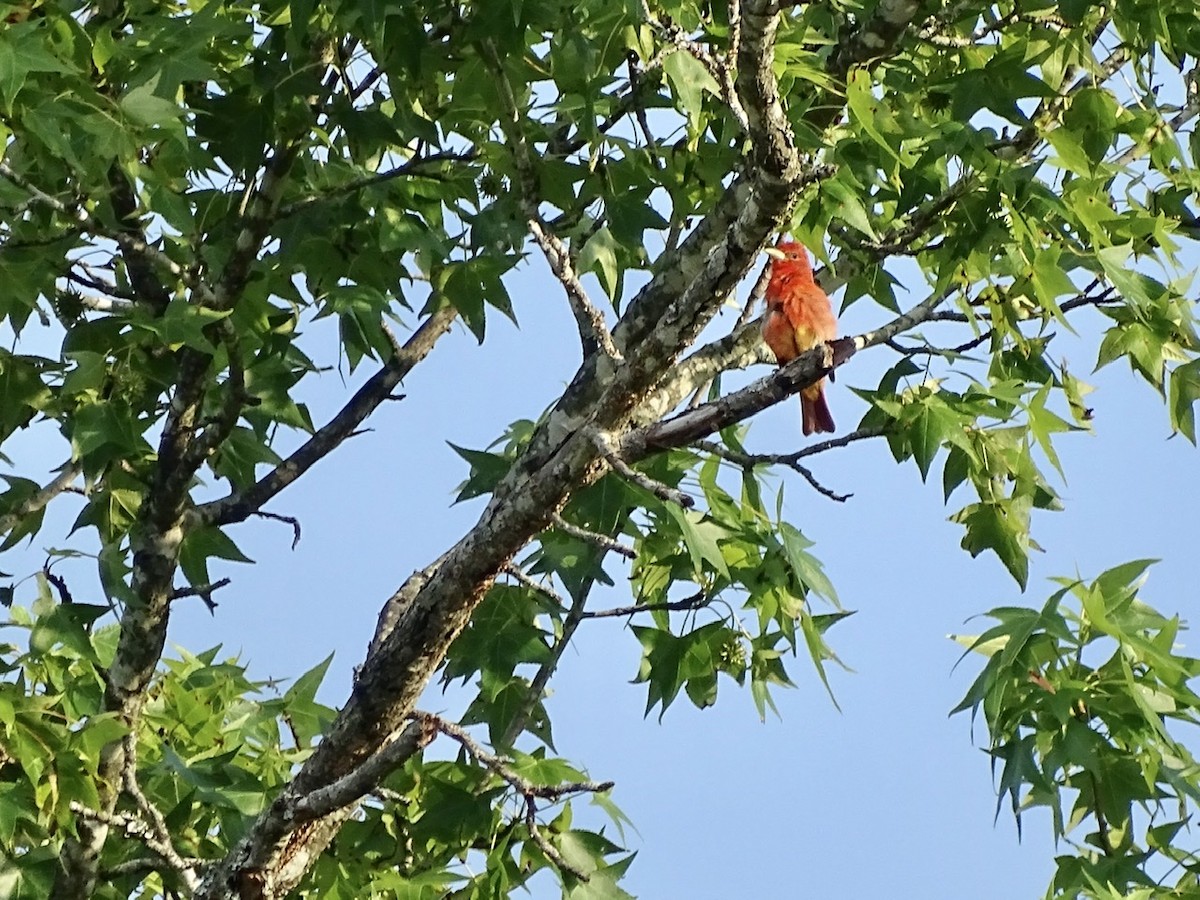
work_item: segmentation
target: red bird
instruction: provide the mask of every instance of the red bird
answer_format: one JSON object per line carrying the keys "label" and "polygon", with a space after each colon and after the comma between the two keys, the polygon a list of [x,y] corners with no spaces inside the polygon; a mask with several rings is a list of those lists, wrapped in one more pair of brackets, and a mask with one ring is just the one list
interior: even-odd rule
{"label": "red bird", "polygon": [[[807,252],[802,244],[792,241],[782,241],[776,246],[765,251],[771,256],[770,277],[765,293],[767,309],[762,328],[764,339],[782,366],[809,349],[837,338],[837,323],[829,299],[823,290],[815,283]],[[835,425],[824,394],[825,378],[801,391],[802,423],[804,435],[835,431]]]}

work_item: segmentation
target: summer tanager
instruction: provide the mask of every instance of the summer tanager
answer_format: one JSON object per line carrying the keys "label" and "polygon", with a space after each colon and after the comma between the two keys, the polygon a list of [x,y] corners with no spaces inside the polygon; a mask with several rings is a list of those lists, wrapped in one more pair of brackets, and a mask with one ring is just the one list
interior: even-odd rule
{"label": "summer tanager", "polygon": [[[764,340],[782,366],[804,352],[822,343],[834,340],[837,334],[836,319],[827,295],[815,282],[806,249],[795,241],[782,241],[776,247],[765,250],[772,258],[769,281],[765,293],[767,309],[762,328]],[[825,378],[801,391],[802,426],[804,435],[834,431],[835,427],[824,393]]]}

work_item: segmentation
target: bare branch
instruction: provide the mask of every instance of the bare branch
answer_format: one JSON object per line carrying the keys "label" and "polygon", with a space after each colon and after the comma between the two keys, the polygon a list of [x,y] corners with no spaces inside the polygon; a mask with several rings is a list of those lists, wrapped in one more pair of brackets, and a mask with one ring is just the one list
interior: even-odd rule
{"label": "bare branch", "polygon": [[516,773],[504,759],[486,751],[461,727],[430,713],[413,713],[411,718],[454,739],[479,763],[506,782],[523,797],[526,808],[526,823],[531,839],[555,866],[572,874],[583,881],[588,881],[588,875],[567,863],[560,854],[539,831],[536,821],[536,799],[546,799],[556,802],[576,793],[600,793],[610,790],[614,786],[614,782],[576,782],[551,786],[534,784]]}
{"label": "bare branch", "polygon": [[535,580],[528,575],[515,564],[510,563],[503,568],[503,572],[511,577],[523,586],[547,598],[556,608],[566,608],[567,604],[564,598],[552,588]]}
{"label": "bare branch", "polygon": [[170,596],[171,601],[196,596],[200,597],[211,613],[215,613],[217,603],[213,600],[212,595],[215,591],[231,584],[231,579],[226,577],[211,583],[175,589]]}
{"label": "bare branch", "polygon": [[709,441],[697,441],[693,446],[717,456],[748,471],[761,464],[782,464],[787,465],[807,480],[810,485],[822,495],[836,502],[845,502],[854,494],[839,494],[821,484],[808,468],[799,463],[798,458],[795,454],[781,455],[755,455],[742,453]]}
{"label": "bare branch", "polygon": [[394,354],[376,374],[367,381],[335,416],[278,466],[245,491],[197,507],[195,512],[201,522],[219,525],[242,521],[261,510],[262,506],[331,452],[355,431],[377,407],[389,397],[393,389],[433,348],[437,340],[448,331],[458,312],[454,308],[446,306],[433,313],[414,333],[404,345],[402,354]]}
{"label": "bare branch", "polygon": [[290,549],[295,550],[301,538],[301,523],[296,517],[289,516],[258,510],[252,513],[252,515],[259,518],[282,522],[291,526],[293,531],[293,536]]}
{"label": "bare branch", "polygon": [[164,861],[174,870],[179,873],[190,890],[194,890],[199,882],[194,866],[187,863],[174,848],[171,832],[161,811],[148,800],[138,783],[136,770],[137,762],[136,736],[131,733],[124,738],[125,752],[124,767],[122,778],[124,791],[133,799],[139,811],[148,821],[148,829],[152,832],[154,843],[146,841],[148,847],[163,857]]}
{"label": "bare branch", "polygon": [[588,597],[595,582],[589,575],[574,593],[574,600],[568,608],[565,599],[551,589],[533,581],[515,565],[510,565],[505,568],[506,573],[556,602],[558,606],[567,609],[560,633],[551,648],[549,658],[543,662],[531,680],[520,706],[497,743],[501,747],[511,747],[527,725],[538,704],[544,696],[550,679],[557,670],[565,651],[582,621]]}
{"label": "bare branch", "polygon": [[42,509],[55,497],[70,490],[82,471],[79,463],[69,462],[64,464],[59,475],[42,488],[36,491],[6,514],[0,516],[0,534],[5,534],[12,530],[24,517]]}
{"label": "bare branch", "polygon": [[563,285],[583,343],[585,355],[597,346],[615,362],[624,359],[615,346],[602,314],[589,298],[576,272],[570,251],[564,243],[545,227],[539,216],[535,215],[528,220],[528,228],[535,241],[542,250],[555,276]]}
{"label": "bare branch", "polygon": [[171,846],[160,841],[151,826],[135,816],[119,812],[109,813],[92,809],[77,801],[71,800],[69,807],[72,812],[84,820],[92,822],[105,828],[116,828],[130,838],[138,841],[163,859],[164,863],[179,874],[193,890],[198,884],[195,871],[191,865],[177,854]]}
{"label": "bare branch", "polygon": [[465,151],[443,151],[414,157],[399,165],[352,180],[319,193],[280,206],[275,218],[285,218],[311,206],[384,184],[401,178],[412,177],[435,179],[440,176],[428,170],[446,163],[475,161],[478,157],[478,151],[472,149]]}
{"label": "bare branch", "polygon": [[551,520],[555,528],[570,536],[591,544],[604,551],[615,552],[630,559],[636,559],[637,555],[636,551],[632,548],[607,535],[591,531],[566,521],[560,514],[555,514]]}
{"label": "bare branch", "polygon": [[700,609],[706,606],[709,600],[706,592],[702,590],[689,597],[675,601],[670,601],[658,603],[638,604],[611,609],[582,613],[581,618],[586,619],[599,619],[631,616],[642,612],[663,611],[690,611]]}
{"label": "bare branch", "polygon": [[623,478],[661,499],[688,509],[694,508],[695,499],[684,492],[657,481],[631,467],[616,453],[607,437],[599,432],[595,432],[595,440],[603,456],[613,470]]}

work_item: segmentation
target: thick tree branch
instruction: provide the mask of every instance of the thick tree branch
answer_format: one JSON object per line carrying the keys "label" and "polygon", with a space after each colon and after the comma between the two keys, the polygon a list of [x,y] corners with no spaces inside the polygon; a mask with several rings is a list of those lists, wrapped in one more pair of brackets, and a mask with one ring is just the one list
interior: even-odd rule
{"label": "thick tree branch", "polygon": [[[599,450],[581,427],[587,422],[600,431],[618,432],[627,424],[632,413],[696,337],[757,258],[761,246],[783,226],[798,193],[811,177],[796,154],[772,69],[777,6],[760,0],[744,4],[738,90],[749,117],[755,164],[738,177],[679,247],[661,258],[654,278],[632,299],[612,338],[626,358],[620,365],[602,353],[587,357],[557,407],[544,419],[495,492],[476,525],[443,557],[426,580],[403,603],[389,604],[379,630],[381,635],[358,674],[351,696],[320,745],[298,773],[288,793],[294,798],[327,786],[355,769],[400,728],[447,650],[500,571],[531,538],[544,528],[571,492],[600,476]],[[251,873],[261,873],[264,896],[278,896],[291,888],[339,823],[323,819],[310,824],[320,835],[288,825],[284,809],[273,803],[228,857],[210,869],[196,897],[222,897]],[[229,507],[217,518],[229,521]]]}
{"label": "thick tree branch", "polygon": [[430,743],[435,738],[436,730],[426,719],[417,716],[392,740],[386,744],[356,769],[329,785],[298,799],[291,810],[295,823],[302,823],[316,819],[353,804],[374,791],[389,774]]}
{"label": "thick tree branch", "polygon": [[852,67],[862,65],[872,65],[895,53],[896,45],[909,28],[921,5],[917,0],[881,0],[874,9],[871,15],[856,28],[847,32],[842,36],[830,57],[830,69],[843,81]]}

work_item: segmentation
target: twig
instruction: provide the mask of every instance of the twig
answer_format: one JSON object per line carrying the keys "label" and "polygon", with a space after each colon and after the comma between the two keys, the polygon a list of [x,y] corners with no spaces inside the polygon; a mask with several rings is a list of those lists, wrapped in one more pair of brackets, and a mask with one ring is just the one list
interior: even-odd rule
{"label": "twig", "polygon": [[256,510],[251,514],[256,517],[281,522],[291,525],[293,532],[293,537],[290,549],[295,550],[301,538],[301,522],[295,517],[272,513],[261,510]]}
{"label": "twig", "polygon": [[595,443],[612,469],[625,479],[661,499],[689,509],[693,508],[695,504],[694,498],[684,492],[669,486],[633,469],[617,454],[604,434],[597,432],[594,436]]}
{"label": "twig", "polygon": [[511,577],[523,586],[549,599],[556,608],[566,608],[567,604],[562,596],[552,588],[533,579],[522,570],[515,563],[509,563],[503,568],[503,572]]}
{"label": "twig", "polygon": [[637,553],[633,548],[621,543],[612,537],[577,526],[567,521],[559,514],[555,514],[551,520],[554,527],[570,536],[584,541],[606,551],[615,552],[630,559],[636,559]]}
{"label": "twig", "polygon": [[77,463],[69,462],[64,465],[60,474],[44,487],[32,494],[8,513],[0,516],[0,534],[7,533],[26,516],[43,508],[56,496],[69,490],[81,471],[81,467]]}
{"label": "twig", "polygon": [[397,166],[352,180],[319,193],[282,205],[276,214],[277,218],[288,217],[310,206],[354,193],[368,188],[375,187],[400,178],[409,177],[435,178],[439,176],[423,171],[426,167],[448,162],[470,162],[478,159],[478,151],[472,149],[465,151],[443,151],[413,158]]}
{"label": "twig", "polygon": [[713,454],[748,471],[761,464],[782,464],[787,465],[807,480],[810,485],[819,493],[833,501],[841,503],[851,498],[854,494],[839,494],[821,484],[807,467],[799,463],[797,454],[775,455],[754,455],[742,453],[709,441],[698,441],[692,446]]}
{"label": "twig", "polygon": [[194,890],[199,882],[195,869],[184,860],[175,849],[172,840],[172,836],[164,815],[145,795],[138,784],[136,772],[137,762],[137,743],[135,734],[131,733],[125,736],[124,743],[125,756],[122,777],[123,789],[133,800],[141,814],[149,820],[147,827],[153,831],[154,838],[159,847],[154,846],[147,842],[147,846],[161,855],[170,867],[182,876],[189,889]]}
{"label": "twig", "polygon": [[[737,54],[740,48],[741,22],[740,7],[737,12],[737,29],[731,32],[730,52],[719,56],[715,55],[706,47],[686,34],[683,29],[672,21],[669,16],[656,16],[647,2],[643,0],[642,9],[644,18],[659,35],[679,50],[684,51],[701,63],[720,88],[722,98],[743,131],[748,132],[750,128],[748,117],[736,90],[734,76]],[[734,21],[731,9],[731,26]]]}
{"label": "twig", "polygon": [[218,604],[213,600],[212,596],[215,591],[231,584],[231,579],[227,577],[208,584],[196,585],[184,588],[179,588],[173,591],[168,599],[172,601],[194,596],[200,597],[210,612],[214,613]]}
{"label": "twig", "polygon": [[139,841],[155,854],[162,858],[165,864],[178,873],[193,890],[198,886],[199,880],[194,869],[167,844],[163,844],[156,836],[151,826],[135,816],[119,812],[106,813],[86,806],[78,801],[72,800],[69,805],[71,811],[82,818],[109,827],[118,829],[130,838]]}
{"label": "twig", "polygon": [[584,619],[598,619],[631,616],[642,612],[661,611],[680,611],[701,609],[708,604],[708,598],[706,592],[702,590],[690,597],[675,601],[645,604],[638,604],[605,610],[590,612],[585,611],[580,616]]}
{"label": "twig", "polygon": [[576,272],[570,251],[557,236],[546,228],[540,217],[536,212],[528,219],[527,226],[535,242],[541,249],[555,276],[563,286],[583,342],[585,355],[593,347],[598,347],[614,361],[622,361],[623,357],[615,345],[601,312],[589,298]]}
{"label": "twig", "polygon": [[909,357],[918,355],[935,356],[949,356],[960,355],[976,348],[991,338],[995,333],[994,329],[988,329],[973,339],[951,348],[939,348],[927,344],[922,347],[905,347],[893,339],[886,342],[889,347],[901,354]]}
{"label": "twig", "polygon": [[415,712],[409,717],[455,740],[479,763],[499,777],[523,797],[525,805],[525,819],[530,837],[538,847],[560,870],[569,872],[582,881],[589,881],[588,875],[568,863],[541,833],[536,822],[537,798],[557,802],[572,794],[585,793],[601,793],[612,789],[614,782],[574,782],[551,786],[534,784],[514,771],[506,760],[485,750],[461,727],[432,714]]}
{"label": "twig", "polygon": [[[582,621],[587,601],[595,582],[593,577],[587,576],[574,593],[574,601],[569,607],[560,632],[550,651],[550,657],[542,663],[532,679],[517,711],[510,721],[497,746],[509,748],[526,728],[529,718],[544,695],[550,679],[556,671],[566,650]],[[567,606],[565,600],[549,589],[538,586],[540,590],[552,594],[562,608]]]}

